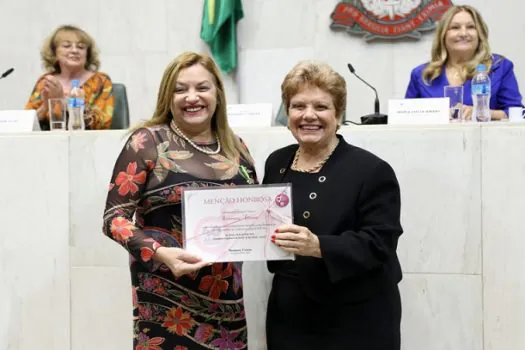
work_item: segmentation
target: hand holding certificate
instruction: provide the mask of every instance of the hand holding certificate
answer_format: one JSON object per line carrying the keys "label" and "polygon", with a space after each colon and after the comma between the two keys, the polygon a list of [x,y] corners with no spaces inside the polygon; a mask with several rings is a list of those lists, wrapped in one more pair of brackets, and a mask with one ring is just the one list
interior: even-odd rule
{"label": "hand holding certificate", "polygon": [[198,255],[205,261],[211,262],[274,260],[289,260],[294,259],[294,255],[283,250],[272,243],[270,238],[278,226],[292,223],[291,186],[287,185],[269,185],[207,188],[201,189],[186,189],[183,193],[183,217],[184,247],[188,252]]}

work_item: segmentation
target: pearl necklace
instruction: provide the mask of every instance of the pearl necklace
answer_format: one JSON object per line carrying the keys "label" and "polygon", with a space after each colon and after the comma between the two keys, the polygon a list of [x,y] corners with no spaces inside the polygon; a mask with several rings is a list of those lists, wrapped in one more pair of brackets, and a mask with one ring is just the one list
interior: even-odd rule
{"label": "pearl necklace", "polygon": [[299,168],[297,164],[299,159],[300,153],[300,146],[297,150],[295,154],[294,159],[291,166],[291,169],[297,171],[297,172],[310,173],[316,172],[320,170],[330,157],[334,151],[337,146],[337,143],[336,146],[329,152],[325,158],[312,167],[306,169],[304,168]]}
{"label": "pearl necklace", "polygon": [[216,136],[217,143],[218,145],[216,150],[209,150],[211,149],[201,147],[196,144],[178,128],[173,119],[170,125],[177,135],[181,137],[191,145],[192,147],[201,152],[209,155],[213,155],[218,154],[221,150],[221,146],[220,141],[217,135]]}

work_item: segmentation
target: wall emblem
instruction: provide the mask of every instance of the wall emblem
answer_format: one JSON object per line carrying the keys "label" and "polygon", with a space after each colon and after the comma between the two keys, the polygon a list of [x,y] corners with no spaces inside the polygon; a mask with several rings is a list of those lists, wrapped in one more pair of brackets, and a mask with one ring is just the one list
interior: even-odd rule
{"label": "wall emblem", "polygon": [[454,4],[449,0],[344,0],[337,4],[331,15],[332,22],[330,28],[335,29],[344,30],[352,34],[361,35],[367,41],[379,38],[396,39],[406,37],[417,39],[421,37],[422,32],[435,30],[436,22],[440,19],[446,10]]}

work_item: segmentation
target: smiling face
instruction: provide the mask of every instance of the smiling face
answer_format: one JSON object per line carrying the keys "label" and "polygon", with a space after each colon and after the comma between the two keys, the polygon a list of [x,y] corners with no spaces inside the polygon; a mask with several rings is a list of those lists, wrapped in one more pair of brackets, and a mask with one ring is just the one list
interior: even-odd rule
{"label": "smiling face", "polygon": [[327,92],[315,86],[307,86],[299,91],[290,99],[288,114],[288,125],[293,135],[301,146],[322,148],[328,146],[335,137],[339,120],[338,119],[332,96]]}
{"label": "smiling face", "polygon": [[88,45],[84,42],[81,39],[74,31],[63,31],[57,35],[56,42],[56,58],[62,72],[65,69],[72,71],[76,71],[85,69],[87,59]]}
{"label": "smiling face", "polygon": [[478,33],[475,22],[470,13],[466,11],[462,11],[454,15],[447,30],[445,38],[445,45],[448,53],[452,56],[461,56],[468,59],[472,57],[476,51],[479,41]]}
{"label": "smiling face", "polygon": [[173,119],[182,132],[188,135],[192,135],[204,133],[211,129],[211,122],[217,106],[217,90],[214,77],[205,67],[200,64],[195,65],[182,69],[178,75],[172,102],[172,109]]}

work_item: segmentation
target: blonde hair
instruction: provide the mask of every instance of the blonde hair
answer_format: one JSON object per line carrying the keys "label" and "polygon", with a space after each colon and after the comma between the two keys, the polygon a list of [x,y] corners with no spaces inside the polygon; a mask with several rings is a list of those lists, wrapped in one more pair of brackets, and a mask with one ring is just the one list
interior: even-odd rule
{"label": "blonde hair", "polygon": [[470,14],[474,21],[478,37],[478,45],[473,56],[463,67],[460,75],[463,80],[470,79],[474,76],[477,64],[484,64],[489,72],[493,62],[488,41],[488,27],[478,11],[474,7],[467,5],[457,5],[452,7],[447,10],[439,22],[433,41],[431,55],[431,60],[422,73],[424,82],[429,84],[441,74],[443,67],[449,56],[446,48],[445,41],[447,32],[454,16],[461,12],[466,12]]}
{"label": "blonde hair", "polygon": [[302,61],[295,65],[292,69],[285,77],[281,85],[281,98],[288,112],[290,105],[290,100],[299,92],[307,86],[316,87],[330,94],[332,98],[336,112],[337,118],[340,119],[345,111],[346,107],[347,92],[346,87],[346,82],[344,78],[327,64],[315,61]]}
{"label": "blonde hair", "polygon": [[60,73],[60,67],[56,55],[56,50],[61,40],[62,35],[65,33],[73,33],[78,36],[80,42],[87,46],[87,53],[85,69],[93,71],[97,71],[100,67],[100,61],[99,52],[92,37],[88,33],[77,27],[70,25],[62,25],[53,31],[49,37],[45,41],[41,50],[41,58],[44,69],[50,73]]}
{"label": "blonde hair", "polygon": [[175,58],[167,67],[164,72],[160,85],[157,98],[157,102],[154,114],[151,119],[144,122],[133,128],[132,131],[143,127],[151,127],[159,125],[168,125],[173,118],[172,103],[176,87],[178,76],[182,70],[198,64],[202,65],[206,70],[212,74],[217,93],[217,106],[211,120],[211,129],[215,132],[223,150],[225,157],[235,162],[241,154],[247,162],[254,163],[246,148],[232,130],[228,124],[227,113],[227,106],[224,85],[220,77],[220,73],[214,61],[208,55],[191,52],[184,52]]}

